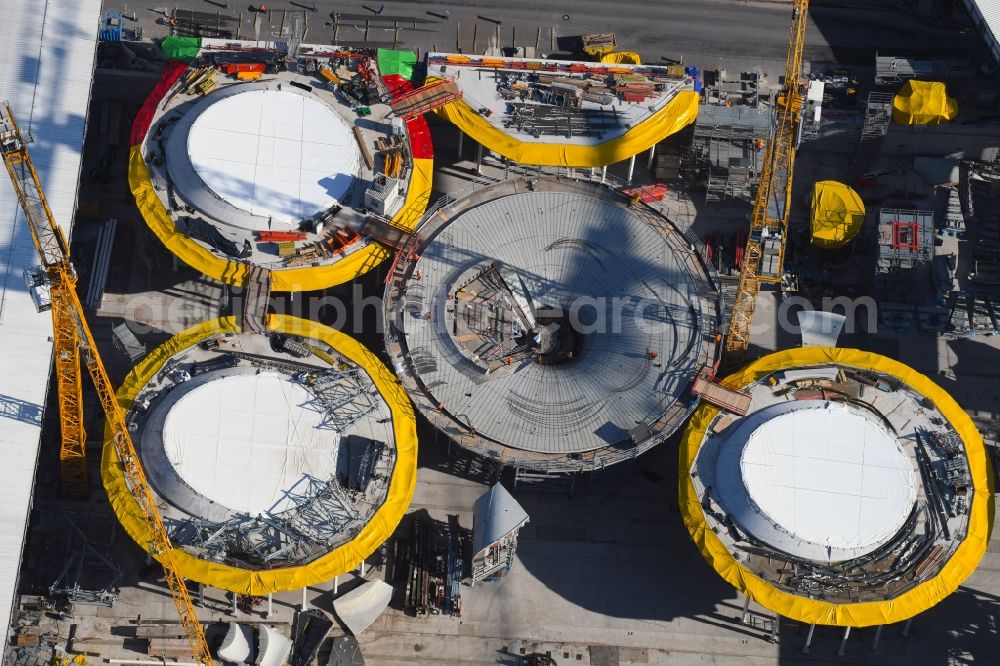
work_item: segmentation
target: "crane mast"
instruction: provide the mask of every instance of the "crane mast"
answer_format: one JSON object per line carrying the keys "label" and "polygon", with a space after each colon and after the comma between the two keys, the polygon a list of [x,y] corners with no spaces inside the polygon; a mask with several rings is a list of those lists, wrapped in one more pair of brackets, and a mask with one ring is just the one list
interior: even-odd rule
{"label": "crane mast", "polygon": [[782,277],[792,184],[799,115],[803,99],[799,87],[807,22],[808,0],[794,0],[783,86],[775,106],[773,138],[768,144],[753,204],[749,234],[743,257],[739,285],[731,312],[722,361],[723,375],[742,365],[750,340],[751,328],[757,297],[762,282],[780,282]]}
{"label": "crane mast", "polygon": [[56,224],[27,149],[28,140],[22,135],[8,104],[4,102],[0,108],[0,151],[26,219],[41,262],[42,279],[48,283],[53,324],[53,339],[62,439],[60,455],[63,493],[79,496],[87,491],[87,470],[82,402],[82,366],[87,369],[106,416],[111,436],[131,491],[137,501],[151,535],[148,549],[161,563],[182,624],[191,644],[194,656],[202,664],[212,664],[212,659],[203,630],[185,583],[178,572],[170,540],[126,424],[125,419],[89,328],[76,289],[77,278],[69,258],[69,245],[61,228]]}

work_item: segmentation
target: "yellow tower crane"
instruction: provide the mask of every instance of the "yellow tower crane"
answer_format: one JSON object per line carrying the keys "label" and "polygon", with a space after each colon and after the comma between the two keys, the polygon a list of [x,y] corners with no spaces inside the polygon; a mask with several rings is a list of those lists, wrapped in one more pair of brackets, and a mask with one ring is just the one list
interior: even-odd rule
{"label": "yellow tower crane", "polygon": [[800,82],[807,18],[808,0],[794,0],[783,87],[776,102],[773,139],[768,144],[753,205],[750,230],[743,258],[739,285],[731,312],[722,361],[723,375],[741,366],[748,346],[757,296],[762,282],[780,282],[782,277],[799,117],[802,104]]}
{"label": "yellow tower crane", "polygon": [[[62,469],[62,486],[65,494],[79,496],[86,492],[87,476],[82,401],[82,363],[88,371],[108,421],[109,427],[123,470],[152,535],[149,550],[161,563],[183,626],[190,641],[194,655],[200,663],[211,664],[212,660],[203,629],[198,619],[186,584],[178,572],[171,543],[130,435],[113,387],[101,360],[76,290],[77,277],[69,259],[69,246],[61,228],[55,223],[27,149],[28,142],[19,129],[8,104],[4,102],[0,108],[0,149],[42,264],[32,277],[35,289],[48,287],[53,324],[53,339],[62,441],[60,457]],[[36,298],[36,306],[46,310],[46,304]]]}

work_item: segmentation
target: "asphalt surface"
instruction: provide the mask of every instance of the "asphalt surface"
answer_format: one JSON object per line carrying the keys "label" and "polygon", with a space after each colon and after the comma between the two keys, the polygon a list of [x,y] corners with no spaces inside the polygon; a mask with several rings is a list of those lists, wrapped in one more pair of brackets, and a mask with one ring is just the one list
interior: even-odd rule
{"label": "asphalt surface", "polygon": [[[685,63],[708,68],[723,67],[735,70],[759,67],[766,72],[782,72],[791,13],[788,2],[741,2],[734,0],[672,0],[652,3],[647,0],[551,0],[545,3],[534,0],[435,2],[360,0],[339,1],[323,0],[265,1],[267,11],[261,15],[244,0],[182,0],[170,6],[107,0],[105,8],[133,13],[146,38],[164,36],[169,30],[165,16],[177,9],[199,11],[196,23],[208,34],[218,25],[225,32],[238,32],[241,38],[286,39],[297,19],[305,24],[305,42],[332,43],[336,32],[337,43],[429,50],[481,52],[499,36],[500,46],[538,46],[539,53],[565,53],[573,50],[575,36],[597,32],[616,32],[620,50],[638,51],[647,62],[684,57]],[[806,44],[806,59],[870,66],[875,53],[905,52],[912,57],[921,53],[964,54],[979,47],[976,39],[934,19],[917,17],[873,2],[853,7],[812,6]],[[341,15],[336,27],[330,16],[334,11]],[[189,30],[187,23],[174,29]]]}

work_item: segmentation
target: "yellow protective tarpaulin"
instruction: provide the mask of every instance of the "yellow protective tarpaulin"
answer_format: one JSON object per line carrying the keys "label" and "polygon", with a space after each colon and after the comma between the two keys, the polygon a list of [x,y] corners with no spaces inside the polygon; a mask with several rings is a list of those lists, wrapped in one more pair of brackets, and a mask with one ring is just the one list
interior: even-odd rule
{"label": "yellow protective tarpaulin", "polygon": [[854,238],[862,228],[865,217],[865,207],[858,193],[847,185],[835,181],[828,180],[817,182],[814,187],[811,204],[811,237],[813,245],[833,249],[844,246]]}
{"label": "yellow protective tarpaulin", "polygon": [[937,125],[954,119],[958,112],[957,100],[947,96],[945,83],[910,80],[905,83],[892,100],[892,121],[898,124],[911,125]]}
{"label": "yellow protective tarpaulin", "polygon": [[[269,330],[323,341],[366,371],[391,409],[396,452],[396,459],[385,502],[354,539],[306,565],[253,571],[199,559],[180,548],[174,548],[173,555],[182,577],[236,593],[258,596],[273,592],[293,590],[320,583],[353,569],[380,546],[393,532],[410,504],[416,481],[417,438],[414,412],[410,401],[395,375],[384,366],[377,356],[351,337],[321,324],[285,315],[270,315]],[[130,372],[117,392],[120,407],[127,412],[137,394],[174,354],[217,334],[238,331],[234,318],[228,317],[200,324],[181,332],[153,351]],[[113,510],[131,538],[144,548],[151,542],[150,533],[137,503],[127,486],[116,449],[106,427],[101,466],[102,480]]]}
{"label": "yellow protective tarpaulin", "polygon": [[661,109],[619,137],[594,145],[524,142],[510,135],[491,123],[462,99],[437,107],[436,113],[457,126],[464,132],[490,150],[521,164],[546,166],[593,167],[609,165],[629,158],[648,149],[693,122],[697,116],[699,96],[695,91],[682,91]]}
{"label": "yellow protective tarpaulin", "polygon": [[[149,227],[167,248],[187,265],[209,277],[230,285],[241,286],[245,284],[248,264],[220,257],[178,231],[153,186],[139,144],[131,147],[128,177],[130,186],[138,208]],[[379,243],[372,243],[334,263],[316,267],[303,267],[271,271],[271,289],[277,292],[312,291],[332,287],[355,279],[376,266],[392,253]],[[432,183],[433,159],[414,159],[405,204],[394,217],[394,222],[405,228],[412,229],[423,215],[428,204]]]}
{"label": "yellow protective tarpaulin", "polygon": [[694,412],[680,444],[679,502],[683,520],[698,548],[709,563],[724,579],[758,603],[779,615],[809,624],[861,627],[887,624],[905,620],[935,605],[953,592],[976,568],[987,549],[994,515],[992,471],[982,438],[972,421],[950,395],[927,377],[899,362],[877,354],[851,349],[808,347],[779,352],[765,357],[725,379],[726,383],[743,387],[775,371],[798,367],[833,364],[873,370],[894,376],[931,400],[963,440],[968,458],[970,476],[975,489],[971,504],[967,535],[937,575],[891,600],[840,604],[797,596],[776,588],[735,560],[727,548],[706,523],[701,503],[690,476],[691,468],[709,426],[721,410],[705,402]]}
{"label": "yellow protective tarpaulin", "polygon": [[641,59],[639,54],[635,52],[630,52],[625,51],[621,52],[613,52],[602,55],[599,61],[603,63],[624,64],[633,64],[637,65],[641,64]]}

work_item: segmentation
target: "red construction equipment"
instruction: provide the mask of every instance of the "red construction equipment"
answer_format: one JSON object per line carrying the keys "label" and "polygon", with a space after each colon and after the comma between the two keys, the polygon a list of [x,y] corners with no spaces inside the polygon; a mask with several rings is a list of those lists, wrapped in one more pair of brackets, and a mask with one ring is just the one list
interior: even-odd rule
{"label": "red construction equipment", "polygon": [[354,244],[361,241],[362,237],[353,229],[349,227],[339,227],[336,231],[325,237],[322,241],[323,245],[331,252],[337,252],[342,251]]}
{"label": "red construction equipment", "polygon": [[256,231],[257,237],[259,242],[268,242],[305,241],[307,237],[306,233],[295,231]]}
{"label": "red construction equipment", "polygon": [[263,73],[265,70],[265,65],[261,63],[229,63],[223,65],[221,69],[225,75],[235,75],[242,72],[258,72]]}
{"label": "red construction equipment", "polygon": [[656,184],[622,190],[623,194],[631,198],[638,196],[638,201],[645,203],[649,203],[663,200],[668,191],[668,186],[663,183],[656,183]]}

